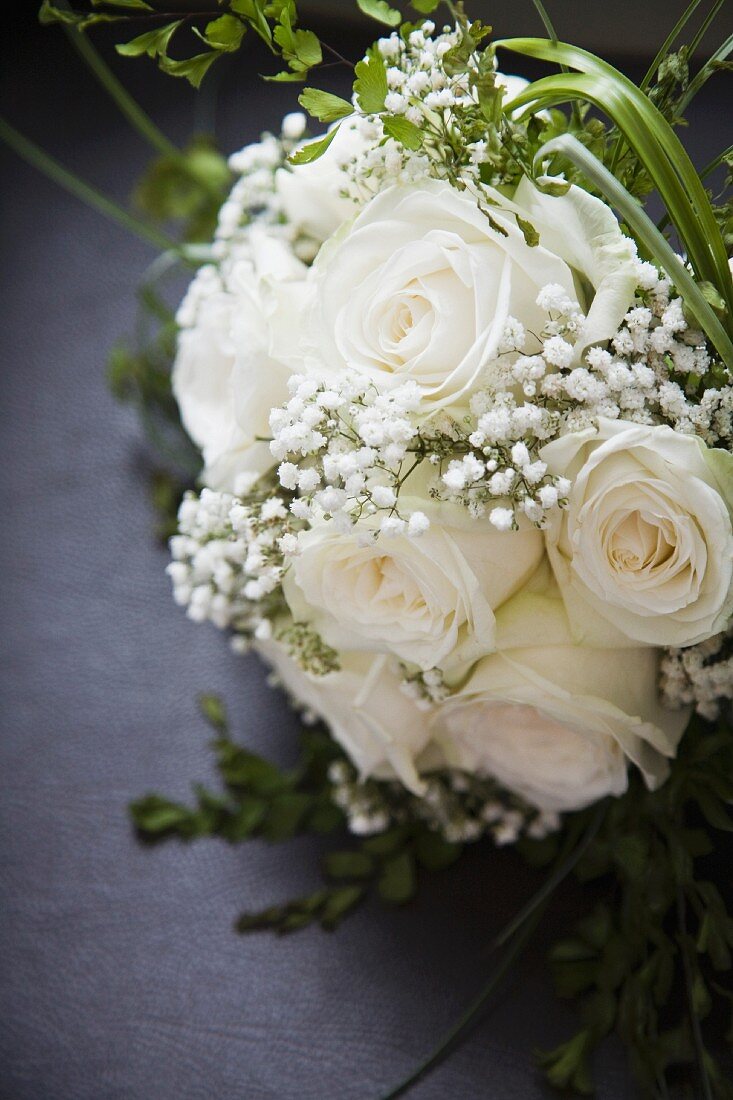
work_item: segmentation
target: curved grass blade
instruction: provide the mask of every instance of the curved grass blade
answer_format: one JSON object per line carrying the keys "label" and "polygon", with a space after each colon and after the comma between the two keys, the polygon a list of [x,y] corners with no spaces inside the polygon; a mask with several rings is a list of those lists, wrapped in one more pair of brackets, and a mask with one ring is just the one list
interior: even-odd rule
{"label": "curved grass blade", "polygon": [[574,73],[543,78],[530,85],[508,105],[512,111],[531,104],[536,109],[574,100],[579,98],[592,103],[612,119],[651,177],[670,215],[695,271],[701,281],[710,281],[723,296],[727,306],[727,326],[733,334],[733,283],[728,265],[727,251],[707,193],[687,153],[670,125],[642,91],[620,72],[588,52],[567,44],[538,39],[512,39],[499,41],[496,45],[524,55],[568,66],[579,71]]}
{"label": "curved grass blade", "polygon": [[604,195],[611,205],[618,211],[637,237],[657,260],[670,277],[682,297],[729,369],[733,372],[733,342],[695,281],[676,255],[669,243],[645,212],[639,203],[591,153],[571,135],[562,135],[547,142],[536,154],[535,167],[548,156],[558,154],[570,159]]}

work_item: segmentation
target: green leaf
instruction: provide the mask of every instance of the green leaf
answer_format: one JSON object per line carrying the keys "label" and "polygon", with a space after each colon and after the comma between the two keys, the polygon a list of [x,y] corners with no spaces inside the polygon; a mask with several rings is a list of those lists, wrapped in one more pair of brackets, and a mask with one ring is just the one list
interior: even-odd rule
{"label": "green leaf", "polygon": [[384,0],[357,0],[358,7],[363,13],[377,21],[392,27],[397,26],[401,21],[401,14],[398,10],[393,8]]}
{"label": "green leaf", "polygon": [[228,722],[224,705],[220,697],[212,694],[203,693],[198,696],[198,703],[200,711],[205,720],[217,731],[224,734],[228,728]]}
{"label": "green leaf", "polygon": [[336,127],[331,130],[322,138],[316,141],[309,141],[299,149],[292,153],[288,159],[289,163],[294,165],[298,165],[310,163],[316,160],[324,153],[331,143],[340,127]]}
{"label": "green leaf", "polygon": [[210,52],[199,54],[187,59],[176,61],[168,58],[160,57],[159,62],[160,67],[165,72],[173,76],[186,78],[193,87],[198,88],[204,76],[214,61],[222,55],[217,49]]}
{"label": "green leaf", "polygon": [[243,22],[235,16],[230,14],[224,14],[209,22],[205,29],[204,35],[198,35],[213,49],[228,52],[236,51],[241,44],[246,28]]}
{"label": "green leaf", "polygon": [[357,879],[368,878],[372,875],[374,868],[374,861],[372,857],[361,851],[338,851],[327,854],[324,858],[324,871],[330,878],[345,879],[353,878]]}
{"label": "green leaf", "polygon": [[415,844],[415,852],[419,863],[428,870],[435,871],[443,870],[451,865],[460,857],[464,846],[446,841],[441,834],[425,830],[417,836]]}
{"label": "green leaf", "polygon": [[351,103],[334,94],[316,89],[306,87],[297,99],[300,105],[312,116],[323,122],[333,122],[352,114],[354,109]]}
{"label": "green leaf", "polygon": [[120,55],[133,57],[145,54],[151,58],[166,54],[169,41],[182,22],[178,20],[152,31],[146,32],[127,42],[116,44],[115,49]]}
{"label": "green leaf", "polygon": [[378,856],[391,856],[403,847],[408,837],[408,829],[403,826],[398,826],[387,831],[362,840],[361,844],[362,850]]}
{"label": "green leaf", "polygon": [[92,0],[92,7],[106,6],[151,12],[155,9],[144,0]]}
{"label": "green leaf", "polygon": [[195,814],[187,807],[155,794],[150,794],[130,804],[130,814],[137,829],[142,833],[152,838],[158,837],[170,832],[179,831],[183,826],[185,832],[193,832],[189,827]]}
{"label": "green leaf", "polygon": [[261,832],[263,837],[272,842],[279,842],[290,838],[296,834],[301,826],[308,811],[312,804],[313,796],[304,792],[291,791],[275,795],[269,807]]}
{"label": "green leaf", "polygon": [[539,234],[533,225],[527,220],[516,214],[517,225],[523,234],[526,244],[530,247],[535,247],[539,245],[540,238]]}
{"label": "green leaf", "polygon": [[101,12],[95,12],[87,14],[77,13],[65,8],[56,7],[53,0],[43,0],[39,13],[39,22],[43,25],[49,25],[57,23],[73,26],[82,31],[88,27],[103,23],[111,23],[126,19],[123,14],[118,15]]}
{"label": "green leaf", "polygon": [[330,891],[321,911],[320,922],[324,930],[334,930],[341,922],[366,896],[366,887],[359,885],[354,885],[337,888]]}
{"label": "green leaf", "polygon": [[440,2],[440,0],[411,0],[411,7],[422,14],[430,14],[437,9]]}
{"label": "green leaf", "polygon": [[372,46],[367,52],[367,57],[356,64],[355,71],[354,91],[361,109],[365,114],[374,114],[383,111],[388,88],[385,63],[376,46]]}
{"label": "green leaf", "polygon": [[380,896],[386,901],[396,904],[402,904],[408,901],[414,896],[416,889],[416,875],[414,858],[410,852],[404,851],[385,862],[377,886]]}
{"label": "green leaf", "polygon": [[423,145],[423,133],[419,128],[403,116],[382,116],[383,130],[406,148],[412,150],[418,150]]}
{"label": "green leaf", "polygon": [[673,249],[638,203],[599,160],[570,135],[565,134],[546,143],[535,156],[536,166],[551,153],[560,153],[576,164],[621,214],[633,232],[670,276],[677,290],[696,317],[699,323],[726,363],[733,368],[733,342],[728,336],[719,319],[706,300],[698,284],[678,258]]}
{"label": "green leaf", "polygon": [[226,825],[225,832],[226,838],[232,842],[240,841],[251,837],[262,823],[268,808],[268,804],[264,799],[251,796],[247,796],[230,818]]}
{"label": "green leaf", "polygon": [[518,38],[500,41],[495,45],[524,55],[570,67],[579,71],[547,77],[533,83],[511,102],[512,112],[530,104],[534,111],[569,101],[584,100],[596,106],[611,118],[655,185],[683,242],[698,279],[711,282],[724,296],[731,316],[729,323],[733,334],[733,286],[725,245],[708,195],[688,155],[672,127],[646,95],[619,71],[588,52],[568,44],[539,39]]}
{"label": "green leaf", "polygon": [[273,794],[288,788],[288,778],[275,765],[261,757],[227,740],[221,740],[216,743],[218,758],[218,767],[223,779],[229,787],[263,795]]}

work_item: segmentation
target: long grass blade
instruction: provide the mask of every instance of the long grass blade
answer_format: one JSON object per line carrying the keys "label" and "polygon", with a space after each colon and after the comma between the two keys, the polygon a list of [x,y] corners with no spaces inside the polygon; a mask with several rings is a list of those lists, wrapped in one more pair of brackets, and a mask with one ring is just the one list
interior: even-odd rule
{"label": "long grass blade", "polygon": [[579,72],[546,77],[533,83],[511,102],[509,109],[514,111],[531,104],[534,110],[579,99],[592,103],[613,120],[649,174],[667,209],[699,279],[711,282],[723,296],[728,310],[726,323],[733,335],[733,289],[726,248],[708,196],[689,157],[673,129],[643,92],[621,73],[592,54],[567,44],[535,39],[512,39],[498,42],[497,46],[528,56],[560,64],[565,63]]}
{"label": "long grass blade", "polygon": [[719,64],[727,59],[733,51],[733,35],[730,35],[713,54],[706,64],[700,69],[688,86],[678,105],[678,115],[682,116],[693,99],[705,84],[715,73]]}
{"label": "long grass blade", "polygon": [[0,118],[0,140],[5,142],[18,156],[86,204],[117,223],[158,250],[178,249],[176,242],[135,217],[115,202],[65,168],[5,121]]}
{"label": "long grass blade", "polygon": [[674,43],[700,4],[703,0],[692,0],[672,29],[663,43],[641,82],[640,89],[645,92],[650,85],[661,63],[670,51]]}
{"label": "long grass blade", "polygon": [[639,204],[599,160],[571,135],[561,135],[545,144],[536,154],[535,163],[536,168],[549,156],[559,154],[571,160],[604,195],[611,205],[618,211],[637,237],[665,270],[728,368],[733,372],[733,342],[695,281],[676,255],[673,249]]}

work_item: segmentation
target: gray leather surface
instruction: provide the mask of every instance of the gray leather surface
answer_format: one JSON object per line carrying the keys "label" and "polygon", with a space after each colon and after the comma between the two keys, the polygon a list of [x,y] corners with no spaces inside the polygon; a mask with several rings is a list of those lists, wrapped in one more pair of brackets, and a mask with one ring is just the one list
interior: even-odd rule
{"label": "gray leather surface", "polygon": [[[293,896],[316,882],[318,843],[227,847],[216,842],[142,849],[125,817],[127,801],[153,788],[184,798],[193,779],[212,779],[204,726],[196,714],[195,693],[201,689],[223,694],[242,740],[283,760],[290,756],[296,723],[254,659],[234,658],[219,632],[189,623],[170,598],[165,554],[154,542],[145,492],[141,436],[132,413],[116,405],[106,390],[103,366],[108,349],[134,322],[133,289],[152,253],[9,156],[3,156],[1,469],[2,473],[2,685],[0,906],[0,1098],[15,1100],[376,1100],[432,1047],[490,973],[485,945],[538,882],[510,853],[479,845],[457,868],[428,885],[415,905],[395,913],[369,906],[331,936],[312,929],[289,939],[237,938],[231,926],[238,911]],[[7,50],[2,79],[2,113],[96,183],[122,198],[144,161],[145,151],[54,30],[39,38],[29,30]],[[539,938],[469,1042],[413,1093],[420,1100],[487,1098],[532,1100],[546,1095],[528,1053],[568,1037],[574,1017],[554,1000],[541,963],[546,942],[566,927],[582,898],[574,886],[555,907]],[[262,87],[247,61],[222,84],[222,142],[231,149],[277,119],[292,92]],[[183,137],[191,123],[192,97],[185,87],[133,62],[121,70],[172,135]],[[634,1095],[622,1059],[612,1044],[599,1060],[600,1096],[607,1100]],[[724,141],[721,124],[703,110],[708,125],[694,135],[703,160]]]}

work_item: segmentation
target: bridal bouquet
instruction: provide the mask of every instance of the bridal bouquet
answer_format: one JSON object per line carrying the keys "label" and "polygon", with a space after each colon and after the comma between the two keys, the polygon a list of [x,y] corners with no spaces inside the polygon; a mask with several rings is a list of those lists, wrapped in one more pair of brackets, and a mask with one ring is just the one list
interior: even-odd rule
{"label": "bridal bouquet", "polygon": [[[573,935],[551,953],[560,993],[582,999],[579,1035],[543,1060],[552,1083],[589,1091],[588,1054],[613,1027],[627,1040],[645,1095],[667,1095],[667,1075],[688,1063],[709,1096],[733,1096],[714,1049],[720,1013],[729,1008],[733,921],[703,859],[733,823],[724,806],[733,796],[733,284],[730,271],[731,205],[709,194],[675,131],[693,94],[724,61],[731,40],[692,79],[688,64],[696,43],[671,50],[697,3],[679,21],[640,87],[587,51],[548,39],[498,39],[459,5],[413,0],[414,22],[382,0],[358,1],[386,30],[355,66],[350,99],[308,86],[281,127],[231,156],[213,238],[183,256],[198,267],[166,337],[173,360],[170,383],[184,428],[203,458],[198,480],[183,495],[170,545],[173,595],[192,620],[222,627],[236,652],[257,651],[310,726],[298,773],[284,773],[229,740],[220,702],[206,698],[227,794],[201,793],[193,810],[151,795],[133,807],[141,833],[284,838],[299,830],[349,829],[354,845],[326,857],[327,886],[306,898],[242,917],[240,927],[289,931],[315,921],[331,928],[373,888],[388,901],[408,900],[419,868],[448,866],[466,843],[486,835],[537,862],[556,859],[551,878],[504,940],[515,948],[569,870],[605,885]],[[199,33],[207,52],[174,62],[167,48],[182,35],[181,20],[147,30],[119,50],[158,57],[161,67],[198,83],[209,66],[253,30],[288,66],[274,79],[313,80],[324,49],[314,33],[299,29],[293,0],[231,0]],[[532,83],[511,74],[519,54],[561,67]],[[46,1],[44,18],[87,25],[102,15],[75,13]],[[642,204],[654,192],[667,210],[657,227]],[[152,10],[138,1],[110,7]]]}

